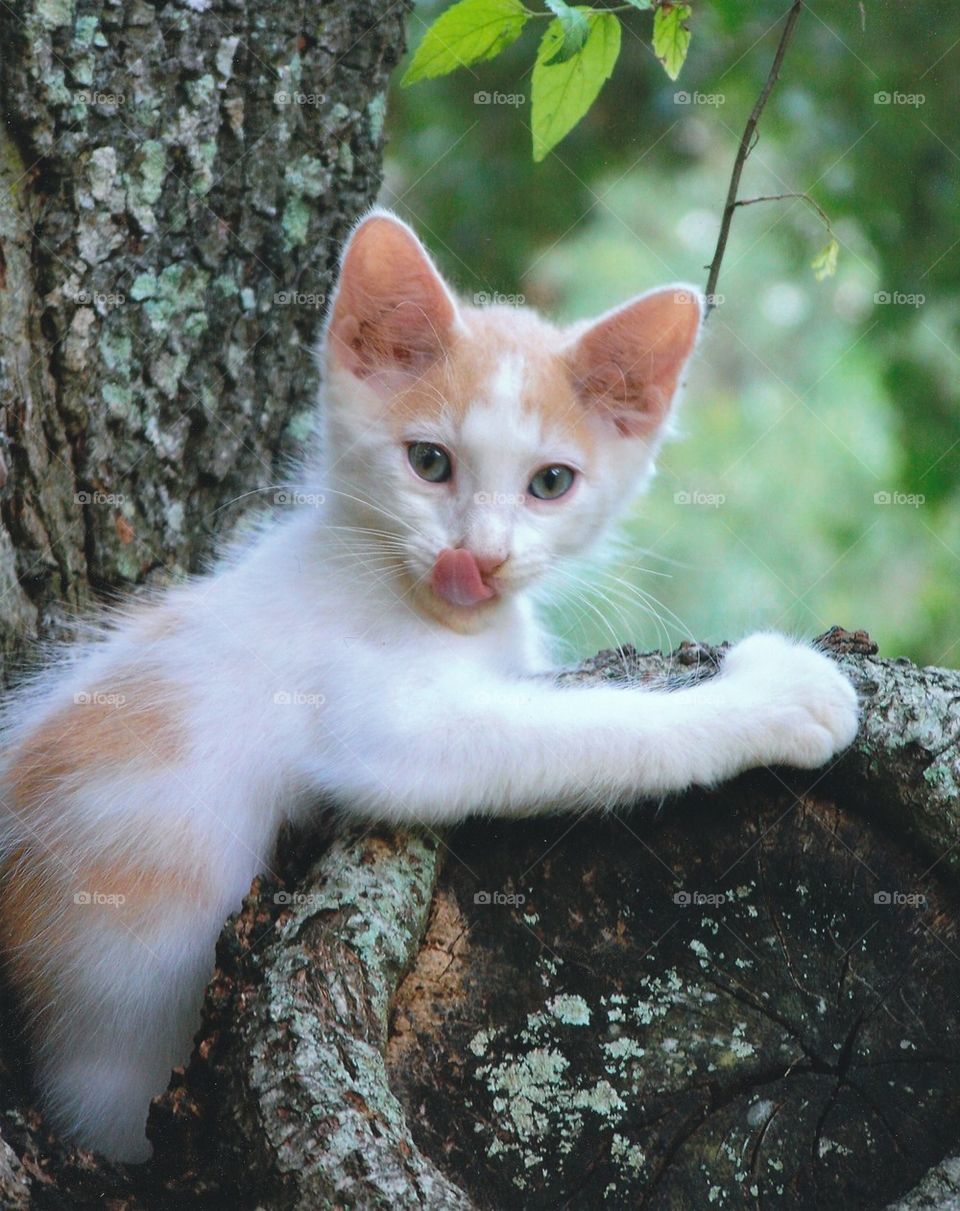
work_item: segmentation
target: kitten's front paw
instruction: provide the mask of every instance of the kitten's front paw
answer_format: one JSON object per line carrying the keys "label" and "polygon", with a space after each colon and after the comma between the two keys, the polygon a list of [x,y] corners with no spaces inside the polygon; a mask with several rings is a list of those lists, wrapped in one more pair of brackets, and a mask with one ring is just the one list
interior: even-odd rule
{"label": "kitten's front paw", "polygon": [[735,685],[739,701],[756,712],[756,735],[750,737],[757,764],[785,764],[802,768],[817,768],[851,743],[858,731],[858,699],[852,684],[828,656],[777,634],[760,633],[744,640],[730,650],[720,673],[732,689]]}

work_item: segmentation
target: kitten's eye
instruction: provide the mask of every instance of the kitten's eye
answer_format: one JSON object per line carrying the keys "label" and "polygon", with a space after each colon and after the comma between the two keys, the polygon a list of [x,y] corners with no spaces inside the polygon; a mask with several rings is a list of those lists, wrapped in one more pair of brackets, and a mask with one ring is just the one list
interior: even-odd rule
{"label": "kitten's eye", "polygon": [[408,459],[415,472],[423,479],[432,483],[440,483],[448,481],[452,474],[452,466],[449,454],[441,447],[429,442],[413,442],[408,447]]}
{"label": "kitten's eye", "polygon": [[554,500],[566,494],[572,486],[575,478],[575,472],[569,467],[562,465],[553,465],[541,469],[532,479],[529,486],[529,490],[533,496],[545,500]]}

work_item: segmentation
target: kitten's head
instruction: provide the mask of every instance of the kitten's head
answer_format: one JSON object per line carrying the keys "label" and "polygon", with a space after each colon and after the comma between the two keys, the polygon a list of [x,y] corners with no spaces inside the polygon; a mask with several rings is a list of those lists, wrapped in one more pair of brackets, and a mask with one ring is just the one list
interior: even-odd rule
{"label": "kitten's head", "polygon": [[369,568],[399,577],[398,596],[457,630],[477,630],[491,621],[505,600],[536,582],[564,556],[582,554],[646,482],[702,319],[702,299],[692,286],[671,286],[641,295],[594,321],[558,329],[527,308],[467,306],[453,296],[412,231],[388,212],[374,212],[356,228],[346,248],[325,337],[325,474],[338,520],[362,529],[357,558],[368,557]]}

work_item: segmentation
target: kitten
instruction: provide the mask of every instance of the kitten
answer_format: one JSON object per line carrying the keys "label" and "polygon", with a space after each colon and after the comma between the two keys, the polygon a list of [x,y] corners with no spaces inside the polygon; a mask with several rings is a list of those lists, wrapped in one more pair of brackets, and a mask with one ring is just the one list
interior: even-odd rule
{"label": "kitten", "polygon": [[280,824],[304,819],[325,796],[355,816],[449,824],[472,812],[514,814],[620,803],[717,782],[759,764],[818,767],[853,739],[858,724],[855,692],[828,658],[775,634],[756,635],[733,647],[716,679],[675,693],[619,687],[562,688],[528,676],[547,667],[547,645],[532,612],[528,592],[559,560],[587,551],[647,480],[701,322],[704,303],[695,288],[674,285],[642,295],[590,322],[559,330],[528,309],[467,307],[450,292],[409,227],[379,210],[359,224],[347,246],[326,332],[319,450],[286,514],[204,576],[124,613],[14,696],[8,706],[0,780],[4,879],[0,934],[10,975],[28,1010],[38,1084],[52,1121],[82,1143],[120,1160],[141,1161],[150,1151],[144,1131],[149,1103],[188,1054],[220,927],[270,860]]}

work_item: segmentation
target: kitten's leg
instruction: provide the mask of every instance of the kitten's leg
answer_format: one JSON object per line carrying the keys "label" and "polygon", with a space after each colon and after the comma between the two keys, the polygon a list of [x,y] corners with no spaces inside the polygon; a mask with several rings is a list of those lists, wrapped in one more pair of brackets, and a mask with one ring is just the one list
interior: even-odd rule
{"label": "kitten's leg", "polygon": [[166,1088],[172,1067],[188,1059],[192,1037],[199,1025],[203,990],[213,971],[215,941],[222,924],[221,916],[160,922],[141,937],[105,915],[113,910],[105,908],[100,919],[73,933],[71,953],[47,952],[44,972],[53,985],[54,997],[38,1018],[42,1033],[36,1046],[36,1082],[51,1121],[79,1143],[117,1160],[135,1162],[147,1159],[151,1150],[144,1132],[151,1099]]}
{"label": "kitten's leg", "polygon": [[229,831],[206,818],[198,829],[155,817],[142,823],[136,846],[104,842],[95,858],[74,838],[40,846],[37,838],[20,848],[4,880],[0,926],[7,967],[23,1003],[35,1059],[35,1080],[52,1123],[76,1140],[117,1160],[143,1161],[151,1152],[144,1133],[150,1100],[166,1087],[172,1067],[187,1060],[205,986],[213,971],[216,940],[226,916],[238,906],[261,862]]}
{"label": "kitten's leg", "polygon": [[491,681],[469,688],[452,681],[409,686],[398,700],[366,710],[362,747],[345,739],[338,759],[331,765],[316,763],[316,780],[352,810],[395,819],[450,820],[474,811],[508,814],[578,805],[600,805],[683,790],[693,784],[711,785],[753,766],[776,764],[816,768],[853,740],[857,729],[857,701],[854,689],[829,657],[779,636],[760,634],[732,648],[718,676],[693,687],[671,692],[612,687],[555,688],[534,683]]}

